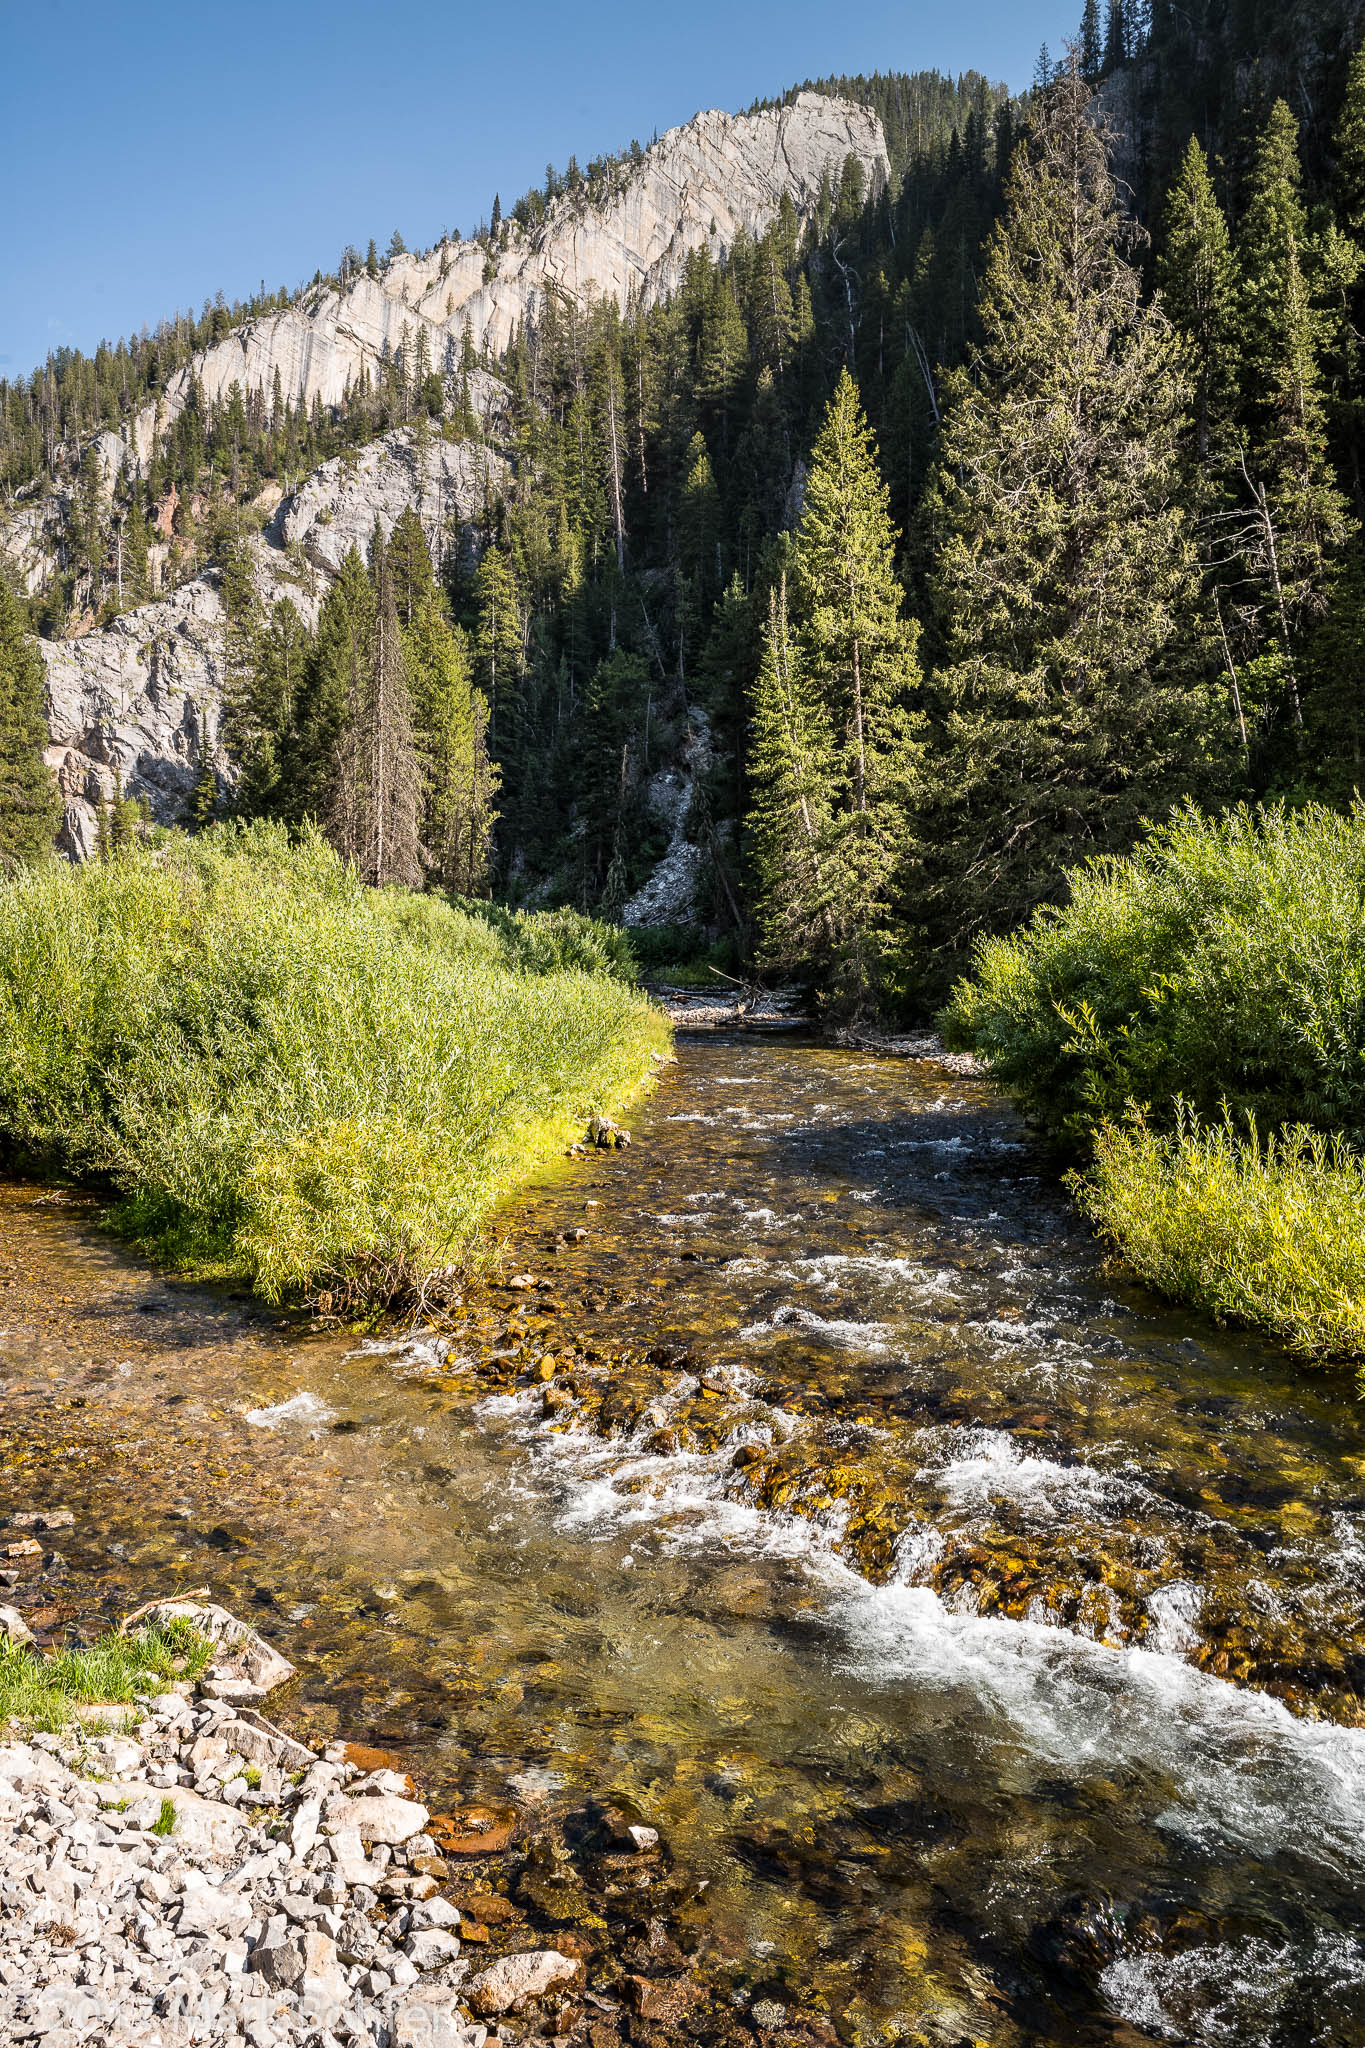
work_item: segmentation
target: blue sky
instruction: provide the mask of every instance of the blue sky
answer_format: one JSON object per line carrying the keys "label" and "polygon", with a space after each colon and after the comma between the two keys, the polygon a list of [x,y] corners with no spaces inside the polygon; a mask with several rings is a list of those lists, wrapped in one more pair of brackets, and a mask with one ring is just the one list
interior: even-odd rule
{"label": "blue sky", "polygon": [[738,108],[807,76],[875,69],[979,68],[1017,88],[1028,82],[1041,41],[1058,50],[1080,15],[1080,0],[908,0],[841,5],[828,0],[637,0],[574,5],[422,0],[271,0],[208,6],[201,0],[0,0],[0,374],[26,373],[60,344],[89,349],[223,289],[230,299],[331,268],[346,241],[386,243],[396,225],[412,247],[478,224],[498,191],[506,205],[575,152],[582,161],[687,119],[700,107]]}

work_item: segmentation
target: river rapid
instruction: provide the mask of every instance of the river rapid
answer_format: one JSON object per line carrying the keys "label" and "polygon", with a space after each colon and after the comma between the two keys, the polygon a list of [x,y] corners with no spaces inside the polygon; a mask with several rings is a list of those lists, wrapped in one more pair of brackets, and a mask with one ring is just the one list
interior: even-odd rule
{"label": "river rapid", "polygon": [[1109,1274],[1025,1130],[986,1082],[936,1066],[771,1039],[686,1037],[623,1150],[565,1164],[506,1217],[502,1266],[442,1332],[360,1341],[273,1324],[241,1299],[165,1281],[108,1241],[85,1203],[12,1187],[0,1203],[0,1507],[71,1506],[62,1558],[18,1592],[47,1636],[155,1593],[208,1584],[303,1667],[292,1724],[399,1749],[436,1804],[491,1800],[539,1823],[593,1794],[616,1796],[660,1827],[699,1891],[689,1916],[694,1962],[736,2005],[824,2014],[848,2043],[1191,2043],[1203,2048],[1365,2048],[1365,1432],[1351,1376],[1303,1373],[1274,1348],[1174,1313]]}

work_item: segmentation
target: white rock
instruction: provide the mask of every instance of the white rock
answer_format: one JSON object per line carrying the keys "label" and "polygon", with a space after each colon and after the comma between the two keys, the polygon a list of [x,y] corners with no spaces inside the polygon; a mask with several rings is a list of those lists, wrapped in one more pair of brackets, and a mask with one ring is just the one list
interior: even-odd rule
{"label": "white rock", "polygon": [[0,1605],[0,1640],[5,1640],[17,1644],[31,1643],[34,1639],[32,1633],[18,1611],[14,1607]]}
{"label": "white rock", "polygon": [[335,1833],[344,1829],[355,1830],[364,1842],[385,1845],[401,1844],[424,1830],[429,1818],[428,1809],[414,1801],[389,1795],[335,1799],[328,1805],[324,1825],[328,1832]]}
{"label": "white rock", "polygon": [[290,1843],[295,1859],[301,1860],[308,1855],[318,1837],[320,1818],[320,1801],[316,1797],[303,1799],[295,1809],[290,1823]]}
{"label": "white rock", "polygon": [[457,2004],[458,1993],[452,1989],[424,1987],[406,1994],[395,2007],[391,2021],[390,2048],[483,2048],[488,2036],[486,2028],[467,2020]]}
{"label": "white rock", "polygon": [[441,1928],[452,1929],[461,1926],[461,1916],[458,1910],[445,1899],[436,1897],[417,1904],[412,1908],[409,1925],[414,1930],[425,1928]]}
{"label": "white rock", "polygon": [[444,1929],[437,1927],[431,1927],[409,1934],[403,1945],[404,1952],[419,1970],[429,1971],[459,1957],[461,1945],[457,1937]]}
{"label": "white rock", "polygon": [[186,1886],[175,1931],[183,1938],[192,1934],[223,1935],[232,1939],[242,1934],[252,1916],[251,1903],[241,1893],[202,1882]]}
{"label": "white rock", "polygon": [[552,1950],[522,1953],[504,1957],[469,1982],[465,1988],[465,2001],[478,2014],[488,2017],[517,2012],[537,1999],[575,1984],[583,1974],[582,1963]]}

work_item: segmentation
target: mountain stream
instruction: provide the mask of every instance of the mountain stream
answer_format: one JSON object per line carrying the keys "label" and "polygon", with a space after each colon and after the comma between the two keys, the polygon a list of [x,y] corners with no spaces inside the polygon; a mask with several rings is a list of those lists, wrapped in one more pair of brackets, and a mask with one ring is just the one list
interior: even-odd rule
{"label": "mountain stream", "polygon": [[736,2004],[822,2013],[848,2042],[1198,2044],[1198,2048],[1343,2048],[1365,2043],[1365,1432],[1351,1375],[1301,1372],[1273,1347],[1207,1328],[1113,1278],[1024,1129],[986,1082],[942,1067],[760,1038],[691,1038],[635,1121],[633,1147],[564,1164],[506,1217],[502,1264],[442,1333],[360,1341],[276,1324],[239,1298],[157,1277],[102,1234],[86,1202],[14,1186],[0,1200],[0,1508],[63,1504],[78,1518],[27,1601],[52,1640],[69,1620],[200,1583],[262,1627],[302,1668],[293,1723],[399,1749],[435,1804],[483,1799],[548,1817],[593,1794],[617,1796],[658,1826],[698,1886],[694,1961]]}

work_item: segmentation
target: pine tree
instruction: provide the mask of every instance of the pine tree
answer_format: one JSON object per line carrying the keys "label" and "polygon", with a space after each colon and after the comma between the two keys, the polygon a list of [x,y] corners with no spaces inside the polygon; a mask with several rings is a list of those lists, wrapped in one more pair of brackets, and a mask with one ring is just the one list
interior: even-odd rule
{"label": "pine tree", "polygon": [[219,808],[220,788],[205,708],[201,704],[198,708],[198,761],[196,779],[186,807],[186,820],[194,830],[203,830],[213,823]]}
{"label": "pine tree", "polygon": [[328,812],[337,747],[347,723],[353,696],[360,692],[374,629],[374,592],[357,548],[352,547],[344,558],[336,579],[323,599],[316,632],[304,663],[297,715],[282,749],[280,813],[294,822],[309,818],[321,822]]}
{"label": "pine tree", "polygon": [[1196,137],[1191,139],[1165,215],[1165,244],[1158,272],[1166,312],[1189,344],[1193,379],[1193,405],[1197,460],[1206,473],[1215,458],[1226,459],[1236,415],[1238,387],[1236,348],[1236,277],[1227,223],[1212,184],[1205,155]]}
{"label": "pine tree", "polygon": [[907,885],[911,843],[910,809],[916,784],[923,713],[912,707],[921,683],[915,652],[919,628],[907,621],[893,564],[896,540],[875,447],[852,376],[842,371],[815,445],[794,552],[793,597],[806,669],[828,712],[838,754],[829,868],[836,909],[832,986],[839,1000],[861,1011],[901,968],[893,916]]}
{"label": "pine tree", "polygon": [[1347,76],[1343,109],[1338,121],[1335,138],[1337,159],[1335,187],[1338,217],[1343,228],[1359,246],[1365,247],[1365,44],[1364,40],[1352,54]]}
{"label": "pine tree", "polygon": [[372,550],[373,609],[368,648],[355,638],[350,645],[347,716],[335,749],[326,816],[329,838],[362,879],[374,886],[420,887],[422,877],[419,853],[420,778],[413,729],[409,675],[382,532],[376,521]]}
{"label": "pine tree", "polygon": [[1098,80],[1103,60],[1100,23],[1099,0],[1085,0],[1080,30],[1078,56],[1082,76],[1088,81]]}
{"label": "pine tree", "polygon": [[1244,562],[1249,587],[1243,595],[1243,614],[1282,665],[1289,715],[1296,727],[1303,725],[1297,651],[1305,626],[1325,610],[1334,559],[1348,538],[1351,522],[1327,452],[1325,391],[1321,362],[1331,322],[1314,296],[1315,251],[1302,195],[1296,120],[1283,100],[1272,108],[1252,169],[1247,206],[1237,237],[1239,335],[1247,441],[1240,464],[1242,493],[1231,534]]}
{"label": "pine tree", "polygon": [[749,763],[751,799],[746,821],[761,964],[785,969],[827,965],[835,949],[836,915],[831,871],[832,811],[837,779],[837,751],[830,713],[809,676],[800,647],[790,630],[786,575],[771,597],[762,659],[752,693]]}
{"label": "pine tree", "polygon": [[525,672],[525,647],[521,609],[512,568],[504,550],[497,543],[490,543],[481,557],[475,577],[476,632],[475,647],[477,680],[488,702],[495,732],[515,722],[515,699]]}
{"label": "pine tree", "polygon": [[1127,63],[1130,52],[1126,0],[1108,0],[1104,49],[1101,68],[1105,76]]}
{"label": "pine tree", "polygon": [[50,851],[61,817],[55,781],[42,756],[47,740],[44,667],[35,638],[29,633],[22,606],[4,577],[0,574],[0,863],[9,866],[38,860]]}
{"label": "pine tree", "polygon": [[1009,181],[1004,216],[991,237],[981,299],[982,342],[946,383],[942,447],[929,520],[941,537],[932,579],[946,662],[936,679],[942,701],[936,898],[943,939],[957,945],[981,927],[1013,925],[1059,888],[1062,869],[1085,853],[1128,844],[1143,816],[1194,785],[1221,720],[1201,677],[1182,666],[1182,651],[1194,635],[1199,569],[1189,520],[1180,504],[1180,434],[1190,395],[1179,340],[1160,306],[1143,306],[1139,276],[1124,254],[1130,233],[1079,79],[1058,79]]}
{"label": "pine tree", "polygon": [[416,515],[406,508],[395,526],[387,551],[387,564],[402,633],[412,698],[412,713],[422,777],[422,843],[428,872],[442,887],[464,895],[477,895],[485,885],[496,813],[494,805],[500,777],[487,752],[488,709],[486,699],[473,686],[473,663],[467,635],[451,626]]}

